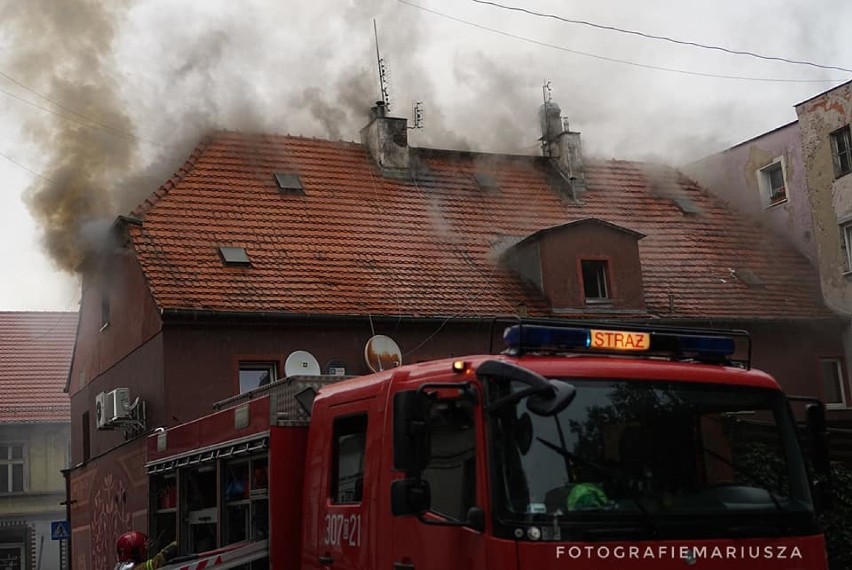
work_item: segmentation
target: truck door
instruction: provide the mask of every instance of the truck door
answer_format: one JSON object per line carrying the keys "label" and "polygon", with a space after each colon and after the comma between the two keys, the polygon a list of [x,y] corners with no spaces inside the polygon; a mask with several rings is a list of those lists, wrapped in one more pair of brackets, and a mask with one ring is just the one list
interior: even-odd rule
{"label": "truck door", "polygon": [[[429,483],[431,494],[431,508],[424,517],[434,522],[460,523],[466,521],[471,508],[485,506],[485,491],[483,484],[485,471],[481,453],[477,445],[482,429],[474,401],[455,398],[433,402],[429,414],[429,422],[431,429],[431,459],[421,475]],[[483,533],[466,526],[449,526],[423,523],[415,516],[398,516],[390,519],[386,528],[390,538],[379,542],[392,553],[391,565],[382,566],[397,570],[465,570],[488,567],[486,563]]]}
{"label": "truck door", "polygon": [[356,405],[351,404],[331,407],[332,424],[331,439],[326,445],[325,474],[317,522],[318,554],[318,567],[336,570],[360,570],[368,568],[367,543],[363,534],[365,527],[364,521],[371,494],[370,485],[365,485],[365,457],[368,453],[367,431],[369,419],[366,404],[363,400]]}

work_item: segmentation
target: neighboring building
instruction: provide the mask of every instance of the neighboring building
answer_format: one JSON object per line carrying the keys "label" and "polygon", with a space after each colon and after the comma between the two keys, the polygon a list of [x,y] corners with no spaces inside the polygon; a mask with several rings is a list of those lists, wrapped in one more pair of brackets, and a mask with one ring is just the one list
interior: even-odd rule
{"label": "neighboring building", "polygon": [[843,330],[843,357],[827,352],[820,358],[819,370],[824,397],[831,408],[844,410],[852,406],[852,394],[849,390],[847,363],[852,359],[852,327],[848,324],[852,311],[852,175],[852,136],[849,131],[852,120],[852,81],[796,105],[798,120],[689,165],[685,170],[702,185],[787,239],[811,260],[818,270],[824,302],[848,323]]}
{"label": "neighboring building", "polygon": [[[70,492],[75,570],[109,567],[115,537],[128,528],[147,529],[149,512],[143,433],[208,414],[214,403],[286,374],[285,361],[295,350],[311,351],[323,368],[359,375],[370,371],[364,359],[366,341],[376,334],[391,335],[401,347],[403,363],[488,350],[501,331],[493,327],[494,315],[644,320],[666,324],[746,328],[754,337],[753,365],[774,374],[789,391],[824,396],[814,377],[822,356],[842,358],[841,323],[822,303],[818,280],[808,260],[789,245],[731,210],[673,168],[632,162],[583,160],[578,133],[564,132],[555,105],[545,108],[545,157],[473,153],[408,147],[406,120],[389,117],[377,106],[359,144],[289,136],[219,132],[200,144],[180,171],[113,229],[114,248],[85,264],[79,332],[68,386],[74,419]],[[189,532],[185,520],[177,534]]]}
{"label": "neighboring building", "polygon": [[57,569],[65,567],[60,555],[61,542],[51,538],[51,521],[66,520],[66,483],[61,471],[69,466],[70,452],[70,400],[64,389],[69,369],[77,323],[77,314],[65,312],[0,312],[0,562],[3,569]]}
{"label": "neighboring building", "polygon": [[804,164],[798,122],[794,121],[725,150],[688,165],[684,170],[703,186],[789,241],[817,267],[817,254]]}

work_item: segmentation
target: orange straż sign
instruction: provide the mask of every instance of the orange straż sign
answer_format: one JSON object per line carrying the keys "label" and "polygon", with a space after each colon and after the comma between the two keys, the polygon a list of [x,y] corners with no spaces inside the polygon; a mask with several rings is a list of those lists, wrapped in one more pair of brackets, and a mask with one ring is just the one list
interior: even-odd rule
{"label": "orange stra\u017c sign", "polygon": [[602,330],[590,329],[590,347],[594,349],[601,349],[625,351],[644,351],[649,349],[650,341],[650,333],[624,331]]}

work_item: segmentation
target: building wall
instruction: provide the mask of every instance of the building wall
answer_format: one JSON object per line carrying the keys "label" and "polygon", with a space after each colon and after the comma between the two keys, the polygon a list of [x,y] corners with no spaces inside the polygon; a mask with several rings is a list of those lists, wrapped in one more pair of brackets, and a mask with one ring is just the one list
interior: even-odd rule
{"label": "building wall", "polygon": [[61,504],[65,499],[65,483],[61,471],[67,467],[70,441],[70,425],[66,423],[7,424],[0,426],[0,442],[24,443],[24,465],[25,493],[5,496],[0,501],[0,543],[24,543],[27,568],[42,568],[60,568],[59,543],[51,539],[50,522],[66,519],[65,509]]}
{"label": "building wall", "polygon": [[129,530],[147,531],[148,484],[145,469],[145,437],[140,437],[125,444],[109,453],[73,470],[70,476],[70,486],[73,570],[112,570],[116,565],[115,542],[118,536]]}
{"label": "building wall", "polygon": [[852,122],[852,84],[846,84],[796,106],[800,127],[804,161],[807,174],[807,185],[813,210],[815,240],[819,257],[821,282],[825,299],[831,307],[848,315],[852,313],[852,274],[845,274],[841,244],[842,236],[838,222],[852,217],[852,175],[847,175],[835,180],[830,139],[830,133]]}
{"label": "building wall", "polygon": [[[689,165],[683,169],[697,182],[741,211],[759,220],[776,233],[789,241],[815,265],[817,255],[809,197],[798,122],[794,122]],[[771,163],[778,157],[783,157],[788,200],[766,207],[761,200],[758,171]]]}

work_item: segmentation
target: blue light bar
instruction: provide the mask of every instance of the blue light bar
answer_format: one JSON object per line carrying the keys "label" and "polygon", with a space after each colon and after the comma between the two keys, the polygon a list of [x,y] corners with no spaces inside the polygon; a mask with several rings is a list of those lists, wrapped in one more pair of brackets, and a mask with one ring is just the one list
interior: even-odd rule
{"label": "blue light bar", "polygon": [[503,337],[508,348],[526,350],[559,350],[582,349],[588,348],[590,344],[589,329],[528,325],[515,325],[505,329]]}
{"label": "blue light bar", "polygon": [[620,353],[633,353],[646,356],[662,356],[688,358],[716,362],[726,360],[734,355],[737,347],[734,337],[701,334],[693,330],[681,332],[663,329],[656,331],[651,327],[604,328],[595,324],[588,328],[535,325],[514,325],[505,329],[503,337],[508,348],[519,353],[527,351],[578,351]]}
{"label": "blue light bar", "polygon": [[736,347],[734,339],[730,337],[712,336],[688,336],[676,335],[676,344],[679,352],[685,354],[695,354],[706,357],[730,357],[735,353]]}

